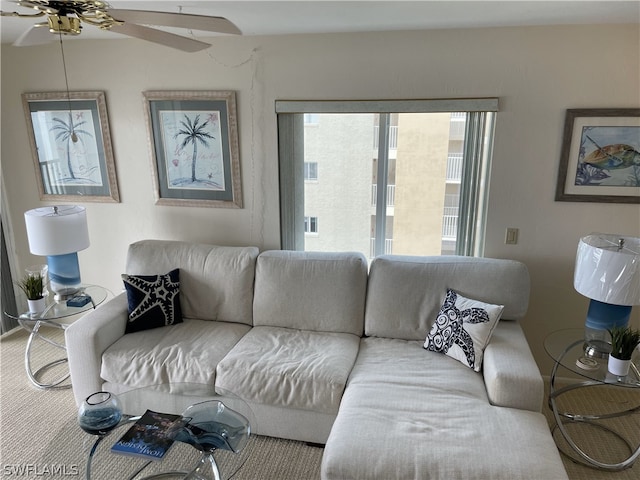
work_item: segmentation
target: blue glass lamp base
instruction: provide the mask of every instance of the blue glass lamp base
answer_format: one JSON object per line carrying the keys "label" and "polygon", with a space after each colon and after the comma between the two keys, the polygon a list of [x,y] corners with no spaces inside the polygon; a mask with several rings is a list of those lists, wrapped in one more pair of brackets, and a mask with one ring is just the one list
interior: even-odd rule
{"label": "blue glass lamp base", "polygon": [[50,286],[55,295],[55,301],[62,301],[72,297],[80,290],[81,282],[80,272],[77,254],[76,252],[68,254],[49,256],[47,258]]}
{"label": "blue glass lamp base", "polygon": [[603,358],[607,357],[611,351],[611,341],[610,336],[607,330],[616,327],[623,327],[628,325],[632,308],[631,306],[622,306],[610,304],[591,299],[585,324],[585,353],[587,357]]}

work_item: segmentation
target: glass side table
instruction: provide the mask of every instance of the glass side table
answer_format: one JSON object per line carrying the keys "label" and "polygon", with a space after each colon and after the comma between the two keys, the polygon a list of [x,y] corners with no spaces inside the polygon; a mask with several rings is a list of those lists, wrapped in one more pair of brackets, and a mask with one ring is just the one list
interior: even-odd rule
{"label": "glass side table", "polygon": [[[573,390],[597,386],[606,386],[622,388],[640,389],[640,372],[638,368],[638,358],[637,351],[629,373],[626,377],[616,376],[607,371],[607,358],[593,358],[585,359],[584,354],[585,350],[584,329],[567,329],[552,333],[544,340],[544,348],[555,362],[550,379],[549,406],[553,413],[556,424],[554,428],[559,430],[569,446],[579,456],[567,455],[575,461],[590,467],[602,470],[617,471],[631,467],[640,454],[640,445],[634,445],[628,440],[612,429],[597,422],[599,421],[632,414],[640,411],[640,405],[633,406],[625,410],[616,412],[596,415],[583,415],[572,412],[560,411],[558,407],[558,399],[564,394]],[[575,443],[566,427],[571,424],[589,425],[605,431],[621,440],[628,448],[630,452],[629,456],[620,462],[612,463],[601,461],[588,454]],[[559,367],[563,367],[585,379],[560,388],[556,388],[556,378]]]}
{"label": "glass side table", "polygon": [[69,388],[69,385],[61,385],[69,376],[69,372],[48,383],[40,382],[38,378],[42,372],[68,361],[66,357],[58,359],[48,363],[34,371],[31,365],[32,348],[38,339],[66,352],[66,346],[58,341],[49,337],[44,333],[40,331],[41,327],[46,326],[64,330],[69,324],[58,321],[65,318],[80,314],[95,308],[106,300],[108,292],[105,288],[94,285],[82,285],[79,294],[90,296],[90,301],[84,305],[79,307],[67,306],[66,301],[56,302],[52,293],[47,296],[47,304],[44,311],[38,314],[23,313],[16,316],[5,312],[6,315],[17,320],[21,327],[30,332],[25,351],[25,370],[30,380],[36,387],[44,389],[60,388]]}

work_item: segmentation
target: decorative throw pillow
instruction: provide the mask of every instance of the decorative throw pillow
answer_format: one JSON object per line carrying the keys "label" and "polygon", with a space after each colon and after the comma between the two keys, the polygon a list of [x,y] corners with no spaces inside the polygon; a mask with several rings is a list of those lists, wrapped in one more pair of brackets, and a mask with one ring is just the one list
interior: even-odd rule
{"label": "decorative throw pillow", "polygon": [[466,298],[453,290],[449,289],[435,322],[427,336],[424,346],[427,350],[444,353],[479,372],[481,367],[484,350],[488,343],[505,306],[489,304],[479,301]]}
{"label": "decorative throw pillow", "polygon": [[179,294],[179,269],[175,269],[164,275],[131,275],[123,274],[122,279],[127,293],[128,305],[128,320],[125,333],[130,333],[183,322]]}

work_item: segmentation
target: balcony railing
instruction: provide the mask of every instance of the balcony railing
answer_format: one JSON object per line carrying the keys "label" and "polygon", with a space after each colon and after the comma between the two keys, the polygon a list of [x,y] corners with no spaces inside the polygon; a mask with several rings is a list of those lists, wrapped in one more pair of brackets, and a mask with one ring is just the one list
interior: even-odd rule
{"label": "balcony railing", "polygon": [[463,154],[459,153],[453,154],[449,153],[447,160],[446,180],[450,182],[459,182],[461,179],[463,160]]}
{"label": "balcony railing", "polygon": [[453,113],[451,116],[450,127],[449,134],[451,139],[461,140],[464,139],[466,131],[466,113],[459,114]]}
{"label": "balcony railing", "polygon": [[443,213],[444,216],[449,216],[457,218],[458,216],[458,207],[446,207],[445,205]]}
{"label": "balcony railing", "polygon": [[442,238],[448,240],[455,240],[457,233],[457,227],[458,215],[449,215],[445,214],[443,215],[442,232]]}
{"label": "balcony railing", "polygon": [[[398,126],[389,126],[389,150],[396,150],[398,143]],[[374,150],[378,150],[379,140],[379,126],[374,126],[374,147],[373,145]]]}
{"label": "balcony railing", "polygon": [[[385,239],[384,252],[384,254],[392,254],[393,239]],[[375,251],[375,241],[376,241],[375,237],[371,237],[370,242],[370,258],[374,258],[376,256]]]}
{"label": "balcony railing", "polygon": [[[394,207],[395,203],[395,185],[387,185],[387,198],[386,207]],[[377,185],[372,183],[372,204],[371,202],[372,207],[377,207]]]}

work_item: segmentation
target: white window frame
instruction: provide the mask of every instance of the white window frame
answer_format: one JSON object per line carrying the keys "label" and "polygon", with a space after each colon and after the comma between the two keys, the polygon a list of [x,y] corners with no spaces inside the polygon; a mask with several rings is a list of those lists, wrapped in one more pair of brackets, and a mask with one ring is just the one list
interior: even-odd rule
{"label": "white window frame", "polygon": [[[378,148],[378,183],[376,209],[376,219],[385,219],[389,134],[389,115],[383,114],[405,113],[466,112],[467,118],[464,149],[464,163],[462,175],[456,248],[456,254],[482,256],[484,249],[484,241],[495,118],[498,107],[498,98],[480,98],[476,99],[398,100],[364,101],[301,101],[277,100],[275,106],[278,122],[281,248],[293,250],[304,250],[304,114],[315,113],[380,113]],[[375,253],[379,255],[384,253],[385,225],[384,220],[376,222],[376,238],[381,240],[376,242]]]}

